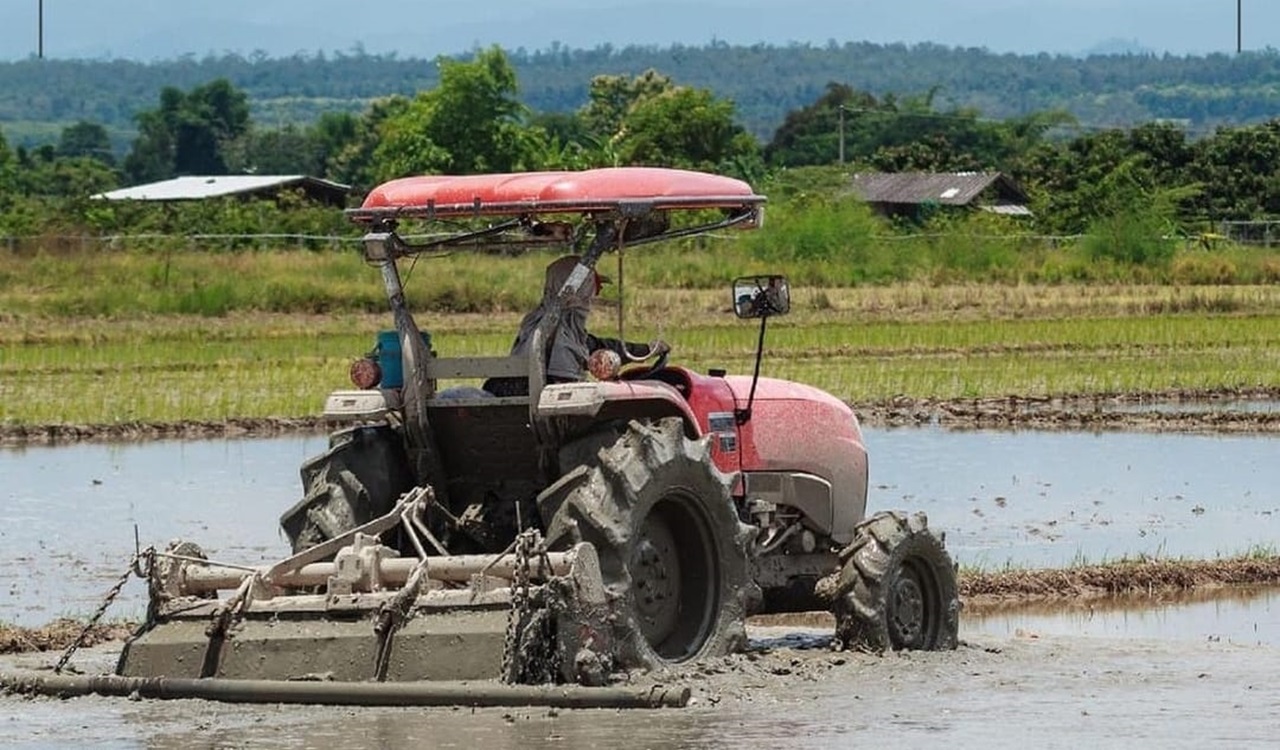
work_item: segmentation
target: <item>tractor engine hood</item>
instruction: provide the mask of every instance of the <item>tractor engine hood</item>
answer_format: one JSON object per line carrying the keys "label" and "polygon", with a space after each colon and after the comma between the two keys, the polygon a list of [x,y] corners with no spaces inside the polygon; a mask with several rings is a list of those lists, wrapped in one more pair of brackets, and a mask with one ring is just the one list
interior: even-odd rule
{"label": "tractor engine hood", "polygon": [[[807,385],[762,377],[757,383],[750,418],[739,427],[741,468],[748,476],[753,472],[802,472],[822,478],[831,485],[830,517],[814,518],[822,526],[832,529],[834,539],[843,543],[852,538],[848,533],[865,512],[868,470],[866,449],[857,416],[847,404],[826,392]],[[751,392],[751,377],[729,376],[726,380],[736,399],[738,408],[745,409]]]}

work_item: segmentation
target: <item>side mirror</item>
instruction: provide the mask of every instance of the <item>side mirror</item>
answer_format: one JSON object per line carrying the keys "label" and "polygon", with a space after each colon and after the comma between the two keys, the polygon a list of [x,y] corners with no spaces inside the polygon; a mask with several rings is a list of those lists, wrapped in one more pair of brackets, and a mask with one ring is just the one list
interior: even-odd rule
{"label": "side mirror", "polygon": [[745,319],[760,318],[787,314],[790,309],[789,287],[786,277],[781,275],[760,275],[735,279],[733,283],[733,308],[737,317]]}

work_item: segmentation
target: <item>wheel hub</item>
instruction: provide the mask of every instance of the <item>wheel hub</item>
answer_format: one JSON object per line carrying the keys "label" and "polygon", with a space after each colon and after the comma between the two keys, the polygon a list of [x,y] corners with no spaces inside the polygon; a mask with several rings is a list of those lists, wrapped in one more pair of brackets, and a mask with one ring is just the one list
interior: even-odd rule
{"label": "wheel hub", "polygon": [[660,644],[674,631],[678,623],[681,595],[681,575],[679,553],[674,536],[665,522],[651,515],[645,522],[641,536],[634,547],[629,569],[634,587],[635,610],[647,641],[652,645]]}
{"label": "wheel hub", "polygon": [[897,641],[901,645],[909,648],[918,646],[923,635],[926,614],[923,589],[920,583],[914,575],[904,575],[895,582],[891,592],[891,602],[890,623]]}

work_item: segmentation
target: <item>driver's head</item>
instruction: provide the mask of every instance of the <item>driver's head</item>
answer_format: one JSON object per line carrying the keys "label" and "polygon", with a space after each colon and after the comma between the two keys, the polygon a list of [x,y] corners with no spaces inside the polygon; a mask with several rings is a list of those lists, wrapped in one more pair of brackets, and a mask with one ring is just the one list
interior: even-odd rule
{"label": "driver's head", "polygon": [[[544,300],[551,300],[557,295],[580,261],[580,255],[566,255],[557,259],[548,265],[546,269],[544,287]],[[574,296],[582,302],[589,302],[591,298],[599,294],[604,284],[610,283],[609,278],[592,270],[592,276],[577,292]]]}

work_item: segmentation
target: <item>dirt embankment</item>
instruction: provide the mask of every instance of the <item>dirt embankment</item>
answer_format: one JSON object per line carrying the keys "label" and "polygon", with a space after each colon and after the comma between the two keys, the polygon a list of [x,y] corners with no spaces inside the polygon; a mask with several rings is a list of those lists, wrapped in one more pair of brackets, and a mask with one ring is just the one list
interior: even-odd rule
{"label": "dirt embankment", "polygon": [[322,417],[302,418],[236,418],[219,421],[186,421],[158,423],[130,422],[103,425],[85,424],[13,425],[0,425],[0,445],[54,445],[81,442],[126,442],[181,439],[188,440],[252,437],[267,437],[295,434],[318,434],[327,431],[328,427]]}
{"label": "dirt embankment", "polygon": [[[1280,389],[1258,389],[1190,390],[1158,393],[1104,394],[1051,397],[1011,397],[976,399],[917,399],[900,397],[878,402],[852,403],[864,425],[885,427],[934,425],[956,429],[1123,430],[1171,432],[1280,433],[1280,409],[1248,410],[1229,408],[1232,402],[1257,401],[1280,401]],[[132,422],[102,425],[84,424],[0,425],[0,445],[59,444],[86,441],[106,442],[243,437],[266,437],[291,434],[319,434],[329,429],[322,417],[288,418],[236,418],[219,421],[184,421],[164,423]]]}
{"label": "dirt embankment", "polygon": [[915,399],[902,397],[880,402],[855,403],[854,407],[864,425],[892,427],[934,425],[957,429],[1010,429],[1171,432],[1280,433],[1280,408],[1254,410],[1235,408],[1235,404],[1250,402],[1280,402],[1280,388],[1251,388],[1247,389],[1187,390],[1157,393],[1126,393],[1044,397],[1009,397],[974,399]]}
{"label": "dirt embankment", "polygon": [[1182,592],[1214,587],[1280,584],[1280,555],[1206,560],[1151,559],[1043,570],[1006,570],[994,572],[963,571],[959,578],[960,595],[963,603],[980,605],[1033,601],[1037,599],[1081,599],[1127,595],[1149,597],[1171,592]]}

